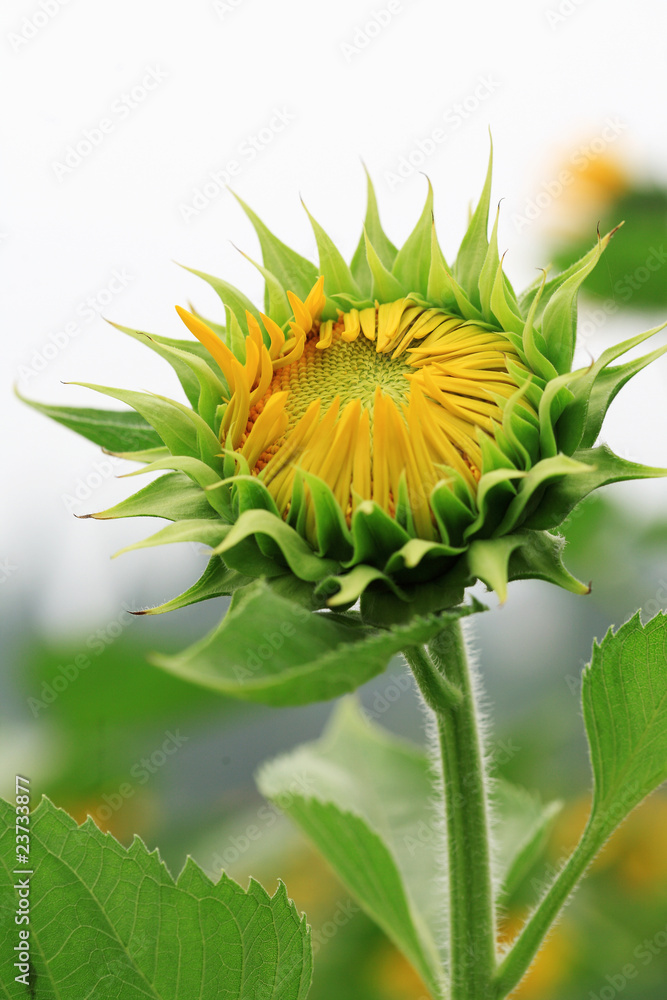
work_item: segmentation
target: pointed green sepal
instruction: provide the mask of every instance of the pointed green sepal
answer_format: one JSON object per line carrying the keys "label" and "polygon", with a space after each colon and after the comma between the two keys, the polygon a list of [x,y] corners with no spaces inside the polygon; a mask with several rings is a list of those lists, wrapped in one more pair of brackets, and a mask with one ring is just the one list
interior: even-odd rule
{"label": "pointed green sepal", "polygon": [[489,244],[488,239],[488,226],[492,177],[493,155],[493,147],[491,143],[487,173],[481,196],[460,246],[454,269],[457,280],[462,285],[473,304],[479,308],[481,304],[478,280],[486,258]]}
{"label": "pointed green sepal", "polygon": [[652,478],[659,478],[667,476],[667,469],[655,468],[630,462],[616,455],[605,444],[595,448],[581,449],[575,453],[574,460],[584,467],[574,475],[559,477],[547,487],[537,507],[524,522],[526,527],[538,529],[549,529],[561,524],[573,509],[588,495],[595,490],[613,483],[629,480]]}
{"label": "pointed green sepal", "polygon": [[137,550],[167,544],[175,544],[187,542],[199,542],[212,548],[220,544],[230,530],[230,526],[219,521],[207,519],[185,519],[174,522],[148,538],[144,539],[122,548],[115,553],[112,558]]}
{"label": "pointed green sepal", "polygon": [[378,257],[386,269],[390,272],[397,254],[397,249],[385,233],[380,221],[375,192],[369,172],[364,165],[367,181],[367,207],[363,230],[361,236],[350,265],[351,272],[362,292],[370,297],[372,293],[372,277],[366,255],[366,234],[374,246]]}
{"label": "pointed green sepal", "polygon": [[431,258],[431,238],[433,222],[433,189],[430,181],[427,177],[428,190],[425,204],[420,217],[415,227],[398,253],[392,267],[392,273],[401,284],[410,292],[416,292],[426,297],[428,286]]}
{"label": "pointed green sepal", "polygon": [[564,538],[541,531],[522,531],[512,536],[521,538],[521,544],[511,554],[509,565],[509,580],[538,579],[555,585],[574,594],[583,595],[590,593],[591,587],[572,576],[563,565],[562,556],[566,543]]}
{"label": "pointed green sepal", "polygon": [[233,314],[245,336],[248,332],[246,316],[246,310],[259,321],[259,312],[254,305],[243,293],[227,282],[217,277],[190,267],[180,265],[186,270],[196,275],[204,280],[215,290],[225,307]]}
{"label": "pointed green sepal", "polygon": [[284,327],[292,317],[293,313],[286,294],[287,290],[273,273],[266,267],[256,261],[243,251],[238,251],[258,270],[264,279],[265,285],[265,311],[279,326]]}
{"label": "pointed green sepal", "polygon": [[155,480],[132,496],[112,507],[100,512],[83,515],[84,518],[107,519],[126,517],[159,517],[174,521],[185,519],[217,519],[219,515],[208,502],[206,494],[187,476],[179,472],[172,472]]}
{"label": "pointed green sepal", "polygon": [[33,408],[112,453],[141,451],[161,446],[161,438],[146,419],[137,412],[100,410],[99,409],[63,406],[52,406],[36,402],[25,397],[15,387],[15,393],[20,400]]}
{"label": "pointed green sepal", "polygon": [[542,331],[549,359],[560,375],[571,370],[575,341],[577,310],[577,297],[582,284],[586,278],[595,267],[613,235],[618,230],[614,229],[603,237],[599,237],[597,245],[579,269],[569,276],[552,295],[543,310],[542,323]]}
{"label": "pointed green sepal", "polygon": [[169,363],[175,372],[193,409],[198,407],[201,390],[201,381],[197,374],[197,370],[203,372],[202,364],[206,366],[211,377],[211,381],[225,398],[229,398],[229,389],[220,368],[206,349],[197,340],[185,341],[162,337],[140,331],[115,323],[109,322],[111,326],[148,347]]}
{"label": "pointed green sepal", "polygon": [[371,242],[368,234],[364,231],[365,247],[368,265],[372,280],[371,287],[372,298],[381,302],[390,302],[406,297],[407,289],[384,265]]}
{"label": "pointed green sepal", "polygon": [[[302,202],[314,232],[317,244],[319,256],[319,273],[324,276],[324,292],[328,297],[331,292],[344,293],[354,296],[359,300],[363,297],[362,293],[342,255],[324,229],[314,218]],[[332,317],[336,316],[336,310],[328,309]]]}
{"label": "pointed green sepal", "polygon": [[314,264],[297,253],[273,235],[259,217],[238,195],[233,192],[232,193],[250,220],[258,236],[262,252],[264,266],[270,270],[286,291],[290,290],[304,300],[318,279],[318,271]]}
{"label": "pointed green sepal", "polygon": [[618,392],[629,379],[666,351],[667,347],[660,348],[650,354],[609,370],[609,364],[664,329],[667,322],[606,349],[590,367],[573,373],[572,400],[559,420],[556,432],[560,446],[570,454],[578,447],[590,447],[595,443],[608,408]]}
{"label": "pointed green sepal", "polygon": [[247,510],[240,515],[226,539],[215,551],[228,561],[227,556],[237,544],[256,535],[264,535],[271,539],[280,550],[288,566],[300,579],[308,581],[317,581],[335,572],[339,565],[333,560],[318,557],[303,538],[279,517],[266,510]]}
{"label": "pointed green sepal", "polygon": [[131,613],[137,616],[161,614],[180,609],[206,600],[213,599],[223,596],[231,596],[235,591],[247,586],[253,582],[252,578],[241,574],[225,566],[224,561],[220,557],[214,556],[209,561],[203,574],[193,585],[180,595],[160,605]]}

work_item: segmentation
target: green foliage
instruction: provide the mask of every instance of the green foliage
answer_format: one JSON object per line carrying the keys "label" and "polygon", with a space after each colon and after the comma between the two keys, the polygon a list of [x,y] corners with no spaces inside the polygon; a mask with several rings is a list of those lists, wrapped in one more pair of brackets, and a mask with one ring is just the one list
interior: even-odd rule
{"label": "green foliage", "polygon": [[[364,720],[352,701],[344,702],[321,741],[301,748],[263,767],[257,779],[261,791],[270,799],[289,802],[286,811],[310,837],[335,870],[340,879],[413,964],[435,996],[441,996],[438,948],[441,886],[437,874],[437,850],[441,840],[440,822],[429,801],[433,788],[428,762],[419,750],[397,740]],[[308,786],[309,792],[300,794],[294,792],[296,775]]]}
{"label": "green foliage", "polygon": [[667,780],[667,613],[659,614],[643,626],[638,613],[615,633],[610,630],[602,642],[594,645],[592,660],[584,671],[582,692],[584,717],[590,748],[594,780],[593,802],[589,821],[576,849],[547,890],[499,967],[496,978],[497,998],[505,998],[522,979],[550,928],[590,865],[609,837],[639,803]]}
{"label": "green foliage", "polygon": [[610,630],[602,642],[594,645],[592,661],[584,672],[582,692],[585,722],[590,746],[595,788],[589,835],[601,843],[643,799],[667,779],[667,614],[660,614],[643,626],[638,613],[615,633]]}
{"label": "green foliage", "polygon": [[[342,882],[411,962],[435,996],[442,996],[440,943],[446,931],[446,894],[440,863],[444,843],[442,794],[425,751],[398,739],[365,718],[354,699],[343,701],[321,740],[305,746],[262,767],[257,778],[260,789],[270,800],[279,801],[329,862]],[[537,798],[503,781],[496,786],[495,800],[498,813],[497,836],[496,881],[509,893],[519,885],[533,863],[540,857],[559,804],[543,807]]]}
{"label": "green foliage", "polygon": [[354,690],[386,668],[389,660],[407,646],[426,642],[442,628],[445,621],[469,612],[464,608],[450,615],[416,617],[407,625],[398,625],[392,629],[376,629],[363,624],[356,614],[309,611],[290,594],[284,597],[273,581],[258,580],[234,593],[227,615],[210,635],[182,653],[171,656],[153,654],[152,662],[185,679],[233,697],[275,705],[294,705],[330,699]]}
{"label": "green foliage", "polygon": [[0,937],[0,984],[6,997],[19,1000],[31,994],[45,1000],[74,1000],[93,995],[122,996],[124,1000],[179,1000],[186,997],[217,1000],[304,1000],[311,980],[310,932],[304,917],[299,917],[282,883],[272,898],[252,879],[246,891],[224,874],[215,886],[190,859],[178,879],[174,881],[155,850],[151,854],[137,837],[127,850],[109,835],[101,833],[90,819],[81,827],[45,798],[31,815],[30,944],[32,992],[15,981],[14,949],[19,933],[13,918],[17,903],[15,867],[14,807],[0,802],[0,889],[3,913]]}
{"label": "green foliage", "polygon": [[139,413],[132,411],[108,411],[96,409],[64,406],[50,406],[26,399],[17,393],[22,400],[35,409],[102,447],[111,452],[132,452],[160,446],[162,442],[156,431],[151,426]]}

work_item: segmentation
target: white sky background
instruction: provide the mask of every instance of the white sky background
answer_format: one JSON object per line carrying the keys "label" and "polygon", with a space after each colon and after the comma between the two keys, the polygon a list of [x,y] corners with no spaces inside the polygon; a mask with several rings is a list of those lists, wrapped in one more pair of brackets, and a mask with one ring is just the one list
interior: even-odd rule
{"label": "white sky background", "polygon": [[[208,286],[171,263],[175,260],[224,277],[258,301],[262,280],[231,244],[260,256],[253,230],[229,192],[209,186],[205,207],[186,222],[182,209],[216,172],[240,164],[231,184],[283,240],[312,257],[315,243],[299,195],[349,258],[358,239],[366,204],[362,157],[375,180],[383,222],[395,242],[404,240],[422,208],[426,182],[417,170],[397,184],[386,177],[437,128],[445,138],[422,163],[435,186],[437,223],[445,252],[453,257],[486,170],[489,125],[495,140],[494,200],[504,197],[500,240],[510,277],[521,287],[544,261],[543,229],[557,218],[558,202],[520,233],[512,222],[578,145],[602,134],[609,119],[623,124],[616,148],[648,174],[667,181],[667,132],[664,109],[667,14],[663,0],[538,0],[450,4],[431,0],[317,3],[312,0],[200,0],[186,4],[163,0],[41,0],[7,0],[0,14],[3,137],[1,239],[3,520],[0,600],[10,609],[28,597],[41,624],[67,628],[118,616],[121,601],[136,607],[166,599],[193,580],[204,563],[186,547],[146,550],[109,563],[111,552],[158,529],[157,521],[78,522],[63,501],[103,458],[96,447],[16,402],[10,391],[15,379],[24,393],[49,403],[106,406],[105,399],[61,381],[76,380],[176,394],[177,383],[166,363],[104,323],[97,312],[128,326],[172,336],[186,335],[172,307],[192,299],[210,317],[223,320],[222,306]],[[625,456],[667,466],[664,408],[667,371],[664,360],[618,400],[605,437]],[[108,476],[76,513],[105,508],[148,481],[119,482]],[[67,173],[53,166],[104,118],[112,123],[97,146]],[[606,323],[586,344],[591,351],[650,325],[651,317]],[[667,493],[662,483],[625,487],[625,495],[663,506]],[[153,90],[130,109],[123,98],[149,74]],[[364,27],[381,10],[382,29]],[[272,135],[277,113],[288,122]],[[68,324],[76,324],[76,336],[62,334]],[[265,145],[252,153],[253,136]],[[95,313],[84,306],[93,295]]]}

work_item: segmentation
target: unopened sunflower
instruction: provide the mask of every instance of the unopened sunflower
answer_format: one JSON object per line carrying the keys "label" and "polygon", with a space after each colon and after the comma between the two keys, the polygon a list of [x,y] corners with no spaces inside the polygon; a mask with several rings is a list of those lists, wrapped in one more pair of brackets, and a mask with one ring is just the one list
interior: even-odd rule
{"label": "unopened sunflower", "polygon": [[137,415],[114,413],[114,432],[78,418],[70,408],[38,407],[125,458],[143,463],[142,471],[167,473],[112,509],[87,516],[101,518],[152,514],[175,522],[140,545],[199,540],[212,547],[212,558],[202,578],[182,596],[150,611],[155,613],[236,591],[259,577],[307,607],[350,608],[360,597],[362,617],[375,625],[409,620],[415,613],[438,611],[461,602],[465,588],[480,578],[504,600],[511,579],[541,578],[582,594],[588,590],[561,566],[561,538],[551,533],[588,493],[608,483],[665,474],[627,461],[596,442],[606,410],[623,384],[665,349],[617,366],[614,361],[657,331],[646,332],[609,349],[584,368],[572,372],[578,288],[595,266],[613,234],[603,235],[579,262],[550,280],[545,273],[521,296],[515,295],[498,255],[497,218],[488,237],[491,165],[485,185],[453,266],[446,262],[435,234],[431,185],[422,215],[404,245],[398,251],[382,230],[370,179],[364,232],[350,265],[312,217],[320,264],[311,263],[277,240],[245,204],[261,243],[266,291],[263,311],[226,282],[202,273],[224,302],[227,320],[223,327],[178,307],[179,314],[194,339],[178,341],[119,327],[169,360],[181,382],[190,405],[157,395],[88,386],[132,406]]}

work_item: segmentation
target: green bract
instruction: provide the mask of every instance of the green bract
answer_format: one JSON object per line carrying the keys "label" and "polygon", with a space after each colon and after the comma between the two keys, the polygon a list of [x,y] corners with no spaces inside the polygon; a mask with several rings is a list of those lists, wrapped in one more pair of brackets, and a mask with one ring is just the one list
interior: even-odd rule
{"label": "green bract", "polygon": [[[606,411],[623,385],[667,348],[619,365],[614,362],[662,328],[650,330],[608,349],[590,366],[572,372],[578,289],[599,260],[613,233],[602,236],[582,259],[552,280],[545,275],[518,297],[504,274],[497,244],[498,214],[488,238],[491,162],[483,191],[452,267],[446,263],[435,234],[430,183],[423,214],[399,251],[382,231],[370,178],[364,231],[350,266],[312,217],[319,254],[318,267],[282,244],[244,204],[261,243],[266,290],[263,313],[227,282],[196,271],[216,290],[226,309],[225,327],[180,311],[197,340],[176,340],[118,327],[168,360],[183,386],[188,404],[161,396],[93,385],[88,387],[131,406],[137,414],[31,405],[122,457],[143,463],[139,472],[164,471],[162,476],[120,504],[89,517],[159,516],[174,522],[134,548],[180,541],[201,541],[213,550],[206,572],[186,593],[144,613],[158,614],[212,597],[234,595],[230,625],[237,619],[239,636],[247,634],[256,578],[279,600],[308,610],[333,609],[341,662],[348,647],[339,629],[349,628],[351,646],[377,629],[403,624],[460,605],[466,588],[480,579],[504,601],[509,580],[539,578],[581,594],[589,590],[562,567],[562,539],[552,533],[587,494],[612,482],[665,475],[667,471],[627,462],[597,441]],[[481,353],[457,359],[471,381],[448,375],[449,354],[456,342]],[[427,352],[440,389],[418,364]],[[469,387],[478,373],[483,383],[473,403]],[[331,376],[322,391],[324,358]],[[360,598],[360,615],[347,613]],[[375,377],[383,387],[371,397]]]}

